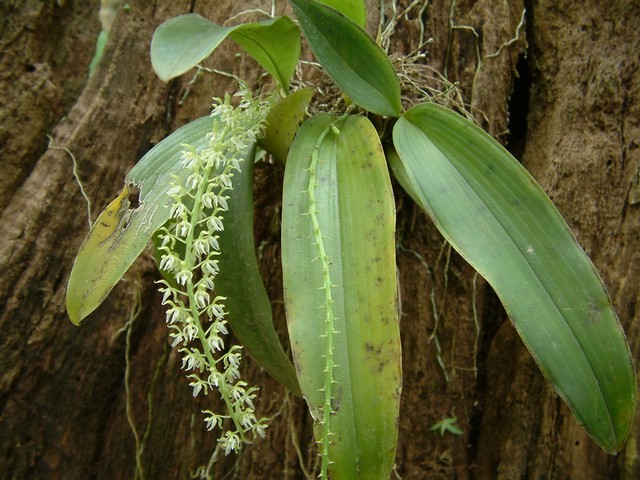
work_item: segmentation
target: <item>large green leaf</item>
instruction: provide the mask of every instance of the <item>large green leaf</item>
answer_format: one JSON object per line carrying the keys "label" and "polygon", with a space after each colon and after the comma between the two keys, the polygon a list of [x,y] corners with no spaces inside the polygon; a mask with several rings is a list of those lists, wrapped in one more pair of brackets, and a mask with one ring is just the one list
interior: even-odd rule
{"label": "large green leaf", "polygon": [[332,79],[356,104],[373,113],[386,116],[398,116],[401,110],[400,85],[392,64],[382,49],[370,38],[366,32],[352,21],[335,10],[315,0],[290,0],[302,29],[315,56]]}
{"label": "large green leaf", "polygon": [[366,26],[366,6],[364,0],[319,0],[320,2],[329,6],[339,11],[358,25],[364,29]]}
{"label": "large green leaf", "polygon": [[272,376],[294,393],[300,396],[300,389],[293,364],[283,350],[279,339],[273,325],[271,305],[260,274],[256,256],[253,230],[254,218],[253,198],[254,176],[254,162],[245,161],[240,172],[235,172],[233,180],[234,187],[231,192],[227,211],[224,215],[224,230],[220,235],[219,243],[222,254],[219,258],[220,273],[216,278],[216,293],[226,297],[225,304],[228,312],[227,319],[236,336],[257,362]]}
{"label": "large green leaf", "polygon": [[393,196],[387,169],[377,133],[371,123],[363,117],[352,116],[340,121],[327,113],[306,120],[296,136],[287,160],[283,196],[282,255],[286,313],[294,359],[302,392],[318,425],[316,434],[323,448],[328,447],[332,479],[388,479],[393,465],[397,435],[397,425],[401,379],[401,360],[396,300],[394,229],[395,221]]}
{"label": "large green leaf", "polygon": [[[113,201],[97,219],[80,249],[71,272],[67,290],[67,310],[72,323],[77,324],[98,307],[144,249],[156,230],[167,222],[173,201],[167,192],[177,177],[183,180],[189,172],[182,167],[180,159],[186,143],[199,152],[210,145],[206,134],[211,131],[213,120],[208,116],[194,121],[176,131],[149,151],[127,175],[123,193]],[[227,297],[225,304],[229,313],[228,321],[240,341],[263,368],[295,393],[300,393],[293,365],[283,350],[272,322],[271,307],[258,270],[253,237],[253,166],[254,148],[247,151],[243,169],[234,175],[234,189],[229,191],[228,210],[225,215],[225,229],[220,235],[221,256],[219,261],[221,272],[216,281],[218,293]]]}
{"label": "large green leaf", "polygon": [[185,73],[210,55],[227,36],[236,42],[273,76],[286,91],[293,76],[300,52],[300,37],[298,27],[287,17],[282,17],[227,27],[219,26],[196,14],[187,14],[170,19],[157,28],[151,41],[151,64],[161,80],[167,81]]}
{"label": "large green leaf", "polygon": [[636,381],[628,346],[601,279],[554,206],[536,182],[510,154],[481,129],[445,108],[431,104],[416,106],[404,114],[394,127],[393,138],[401,162],[394,165],[394,169],[405,170],[398,177],[408,187],[448,241],[492,286],[502,301],[515,327],[546,377],[571,408],[578,420],[601,446],[610,454],[620,449],[629,431],[635,407]]}

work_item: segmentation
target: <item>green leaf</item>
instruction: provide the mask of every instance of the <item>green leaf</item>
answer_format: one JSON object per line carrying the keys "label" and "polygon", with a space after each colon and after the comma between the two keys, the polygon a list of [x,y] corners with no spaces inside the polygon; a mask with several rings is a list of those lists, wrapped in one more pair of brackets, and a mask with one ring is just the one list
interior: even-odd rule
{"label": "green leaf", "polygon": [[388,163],[392,171],[394,176],[403,189],[412,199],[416,204],[421,205],[420,195],[418,193],[414,188],[413,184],[405,167],[396,150],[388,147],[385,153]]}
{"label": "green leaf", "polygon": [[159,26],[153,34],[150,51],[152,67],[160,79],[166,82],[185,73],[210,55],[221,42],[225,39],[229,32],[229,28],[219,26],[196,14],[188,14],[172,18]]}
{"label": "green leaf", "polygon": [[237,43],[275,78],[275,79],[286,91],[293,76],[300,52],[300,37],[298,27],[287,17],[282,17],[227,27],[219,26],[196,14],[187,14],[170,19],[157,28],[151,41],[151,63],[160,80],[167,81],[188,71],[210,55],[227,36]]}
{"label": "green leaf", "polygon": [[287,155],[296,133],[306,116],[306,109],[310,102],[314,94],[313,88],[303,88],[292,93],[281,100],[271,109],[266,119],[267,125],[264,137],[259,140],[259,145],[284,163],[286,161]]}
{"label": "green leaf", "polygon": [[384,52],[368,35],[363,29],[335,10],[315,0],[290,0],[311,49],[327,73],[334,81],[356,104],[373,113],[385,116],[398,116],[401,111],[400,85],[392,64]]}
{"label": "green leaf", "polygon": [[328,445],[332,479],[388,479],[394,462],[401,381],[401,359],[396,297],[394,229],[395,221],[393,194],[379,139],[373,125],[365,117],[353,116],[338,120],[326,113],[306,120],[297,134],[288,157],[285,172],[283,198],[282,255],[286,313],[295,365],[303,394],[318,425],[316,433],[323,446]]}
{"label": "green leaf", "polygon": [[[150,150],[127,175],[123,192],[99,216],[78,252],[70,277],[67,290],[67,311],[72,322],[77,325],[101,304],[111,290],[141,253],[157,229],[168,221],[173,200],[166,193],[177,177],[183,179],[190,173],[181,166],[180,159],[186,143],[199,152],[209,146],[207,135],[212,129],[213,119],[208,116],[194,121],[179,129]],[[228,322],[240,341],[266,371],[296,394],[299,390],[293,366],[282,348],[272,322],[271,307],[258,270],[253,237],[253,166],[254,148],[246,152],[243,170],[234,174],[234,189],[229,191],[229,210],[225,216],[225,229],[220,235],[221,252],[232,252],[219,257],[221,273],[215,280],[219,293],[227,297],[225,304],[229,312]]]}
{"label": "green leaf", "polygon": [[329,6],[337,10],[350,19],[362,28],[366,28],[366,6],[364,0],[319,0],[320,2]]}
{"label": "green leaf", "polygon": [[301,45],[299,29],[289,17],[284,16],[274,19],[232,27],[233,31],[230,33],[230,37],[260,64],[268,72],[272,75],[282,88],[288,92],[289,84],[293,78],[300,53]]}
{"label": "green leaf", "polygon": [[578,244],[557,210],[536,182],[510,154],[482,130],[451,111],[433,104],[412,107],[396,124],[393,133],[394,143],[406,171],[406,182],[447,240],[492,286],[502,301],[515,327],[548,380],[566,401],[579,421],[602,448],[611,453],[620,449],[629,431],[635,408],[636,380],[628,346],[606,290],[593,265]]}
{"label": "green leaf", "polygon": [[222,253],[219,257],[220,274],[216,277],[216,293],[226,297],[225,304],[228,312],[227,319],[235,335],[256,361],[272,376],[294,393],[300,396],[300,389],[293,364],[283,349],[273,325],[271,305],[260,274],[256,256],[253,229],[254,216],[253,199],[254,175],[254,162],[248,160],[243,163],[241,172],[235,172],[233,180],[234,188],[229,193],[228,211],[224,215],[224,231],[220,233],[219,245]]}

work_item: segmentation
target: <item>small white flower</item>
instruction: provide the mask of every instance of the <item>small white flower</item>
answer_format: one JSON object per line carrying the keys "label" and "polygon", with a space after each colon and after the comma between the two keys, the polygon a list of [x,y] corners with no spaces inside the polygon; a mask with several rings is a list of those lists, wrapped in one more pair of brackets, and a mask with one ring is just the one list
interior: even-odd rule
{"label": "small white flower", "polygon": [[159,291],[164,294],[161,303],[162,305],[166,305],[169,299],[173,296],[174,292],[171,288],[167,287],[165,288],[160,288]]}
{"label": "small white flower", "polygon": [[183,238],[186,238],[189,234],[192,228],[190,223],[184,220],[182,221],[176,225],[176,231],[177,235]]}
{"label": "small white flower", "polygon": [[202,288],[202,289],[211,291],[215,289],[215,284],[213,278],[212,278],[208,276],[203,276],[203,278],[198,282],[197,287],[198,288]]}
{"label": "small white flower", "polygon": [[170,218],[178,218],[182,217],[185,213],[186,209],[185,205],[181,203],[174,203],[170,211]]}
{"label": "small white flower", "polygon": [[193,397],[196,397],[198,394],[202,389],[202,384],[199,382],[195,382],[190,384],[193,388]]}
{"label": "small white flower", "polygon": [[161,260],[159,267],[160,270],[170,272],[174,271],[178,263],[178,259],[172,254],[165,254],[167,255],[162,255]]}
{"label": "small white flower", "polygon": [[214,203],[215,195],[213,195],[209,192],[205,192],[202,197],[202,201],[206,208],[211,209],[214,205]]}
{"label": "small white flower", "polygon": [[201,268],[202,272],[206,275],[210,275],[214,278],[218,273],[219,271],[218,260],[204,259],[201,265]]}
{"label": "small white flower", "polygon": [[168,252],[169,249],[167,248],[170,243],[173,247],[173,244],[176,242],[172,242],[173,237],[170,235],[166,234],[162,234],[161,236],[162,240],[161,244],[159,248],[161,249],[165,249],[166,248]]}
{"label": "small white flower", "polygon": [[184,326],[184,336],[190,341],[192,341],[196,339],[198,334],[198,330],[194,324],[190,323]]}
{"label": "small white flower", "polygon": [[167,195],[172,196],[176,195],[180,195],[182,188],[180,185],[174,185],[167,190]]}
{"label": "small white flower", "polygon": [[247,412],[242,415],[240,422],[247,430],[251,429],[252,427],[255,423],[257,419],[253,413],[252,413]]}
{"label": "small white flower", "polygon": [[208,241],[211,248],[217,251],[221,250],[220,249],[219,242],[218,243],[219,237],[218,235],[211,235],[208,237]]}
{"label": "small white flower", "polygon": [[254,432],[258,434],[260,437],[264,439],[266,437],[265,426],[262,424],[259,423],[254,426]]}
{"label": "small white flower", "polygon": [[218,204],[223,212],[228,210],[228,205],[227,200],[229,197],[224,196],[220,196],[216,198],[218,199]]}
{"label": "small white flower", "polygon": [[240,378],[240,374],[239,370],[232,367],[229,367],[225,372],[225,379],[226,377],[228,383],[232,383],[236,380]]}
{"label": "small white flower", "polygon": [[224,321],[220,321],[215,324],[215,326],[216,330],[220,333],[224,335],[228,335],[228,331],[226,327],[226,322]]}
{"label": "small white flower", "polygon": [[209,431],[210,431],[217,427],[219,428],[223,428],[223,423],[224,419],[222,416],[218,415],[213,412],[209,411],[203,412],[208,415],[205,419],[206,424]]}
{"label": "small white flower", "polygon": [[232,188],[232,183],[231,176],[223,173],[218,176],[219,180],[222,185],[228,188]]}
{"label": "small white flower", "polygon": [[210,336],[207,340],[212,351],[221,351],[224,347],[224,342],[222,338],[214,335],[215,336]]}
{"label": "small white flower", "polygon": [[181,331],[176,333],[171,333],[170,335],[173,339],[172,344],[171,342],[171,347],[174,348],[181,343],[183,343],[184,345],[185,340],[183,336]]}
{"label": "small white flower", "polygon": [[213,231],[223,231],[224,227],[222,221],[222,217],[221,217],[214,215],[207,220],[207,227]]}
{"label": "small white flower", "polygon": [[237,157],[232,157],[228,159],[227,163],[233,171],[241,171],[240,161]]}
{"label": "small white flower", "polygon": [[187,187],[191,189],[195,189],[202,182],[203,178],[200,174],[196,173],[192,173],[187,179],[186,183]]}
{"label": "small white flower", "polygon": [[219,320],[221,320],[225,317],[224,306],[222,305],[214,304],[210,304],[209,311],[211,315]]}
{"label": "small white flower", "polygon": [[177,273],[176,273],[175,277],[178,284],[183,285],[183,286],[187,284],[187,282],[191,281],[193,274],[192,272],[186,270],[182,270]]}
{"label": "small white flower", "polygon": [[225,451],[225,455],[227,455],[231,452],[237,450],[240,444],[240,439],[238,435],[234,432],[226,432],[226,436],[221,442],[223,446]]}
{"label": "small white flower", "polygon": [[225,164],[227,160],[227,157],[221,152],[216,152],[212,157],[212,159],[214,163],[215,168],[218,169],[222,168]]}
{"label": "small white flower", "polygon": [[210,246],[209,243],[201,239],[198,239],[194,241],[193,247],[196,253],[199,257],[206,255],[209,253]]}
{"label": "small white flower", "polygon": [[235,354],[230,354],[226,357],[228,360],[229,365],[231,368],[238,369],[240,365],[240,354],[238,353],[233,353]]}
{"label": "small white flower", "polygon": [[182,309],[176,306],[175,306],[166,311],[166,320],[168,324],[173,324],[177,322],[181,319],[182,315]]}
{"label": "small white flower", "polygon": [[209,383],[214,386],[217,387],[222,383],[220,382],[224,383],[224,378],[217,372],[216,372],[209,376]]}
{"label": "small white flower", "polygon": [[197,306],[200,308],[206,308],[209,303],[209,299],[210,301],[209,295],[205,292],[201,291],[197,291],[195,294],[195,298]]}

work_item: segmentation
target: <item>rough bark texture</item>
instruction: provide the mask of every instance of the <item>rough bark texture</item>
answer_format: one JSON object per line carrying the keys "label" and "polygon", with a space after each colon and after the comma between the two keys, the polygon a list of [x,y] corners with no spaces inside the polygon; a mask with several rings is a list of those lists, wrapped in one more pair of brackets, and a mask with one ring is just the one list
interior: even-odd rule
{"label": "rough bark texture", "polygon": [[[148,431],[138,457],[146,478],[184,478],[209,461],[215,437],[204,430],[200,411],[207,403],[192,399],[177,356],[167,346],[167,334],[153,281],[157,277],[148,253],[139,260],[100,308],[78,330],[67,320],[64,305],[66,281],[76,252],[88,228],[86,203],[80,193],[69,153],[47,147],[49,133],[55,146],[68,148],[78,162],[78,174],[92,201],[92,218],[121,190],[122,177],[141,155],[173,129],[207,112],[211,96],[235,89],[233,79],[211,75],[200,78],[180,105],[190,75],[165,85],[152,75],[147,52],[153,29],[169,17],[194,10],[219,23],[242,10],[271,3],[225,0],[214,2],[130,2],[131,9],[119,11],[100,69],[88,83],[86,74],[100,27],[95,6],[84,1],[2,2],[0,36],[0,149],[4,165],[0,186],[0,270],[0,477],[22,479],[134,478],[137,445],[127,418],[127,409],[140,437]],[[419,47],[421,31],[428,40],[424,62],[453,81],[480,123],[510,147],[549,193],[602,274],[629,339],[636,363],[640,352],[640,65],[640,6],[628,1],[437,1],[423,2],[398,18],[391,51],[407,54]],[[623,453],[609,457],[592,442],[544,380],[490,290],[444,242],[432,223],[398,190],[398,262],[401,290],[404,384],[396,471],[402,478],[516,479],[535,478],[628,479],[640,477],[638,419]],[[248,359],[245,374],[263,389],[258,412],[275,417],[266,440],[257,442],[240,455],[217,458],[216,479],[231,471],[238,478],[303,478],[317,467],[310,420],[302,400],[291,397]],[[279,207],[283,169],[278,164],[261,164],[257,170],[256,229],[263,270],[279,330],[285,334],[279,261]],[[216,57],[216,67],[246,78],[256,87],[261,80],[254,63],[225,43]],[[454,415],[465,434],[439,436],[430,431],[431,424]],[[377,28],[379,2],[370,1],[370,32]],[[526,26],[517,29],[526,5]],[[398,15],[412,2],[399,1]]]}

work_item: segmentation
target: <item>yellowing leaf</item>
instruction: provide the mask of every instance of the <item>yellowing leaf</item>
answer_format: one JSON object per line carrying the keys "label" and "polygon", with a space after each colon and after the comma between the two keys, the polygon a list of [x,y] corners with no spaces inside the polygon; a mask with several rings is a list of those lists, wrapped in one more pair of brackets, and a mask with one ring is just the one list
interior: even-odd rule
{"label": "yellowing leaf", "polygon": [[[96,257],[107,258],[111,249],[118,241],[130,217],[129,202],[130,189],[125,185],[121,194],[109,204],[96,220],[81,248],[92,251]],[[99,305],[109,292],[97,292],[92,288],[82,288],[80,296],[67,296],[67,308],[70,319],[76,326],[89,312],[87,306],[94,303],[92,297],[97,295]],[[94,267],[91,263],[81,263],[76,266],[74,264],[73,278],[83,285],[91,285],[96,274]]]}
{"label": "yellowing leaf", "polygon": [[294,139],[295,135],[306,116],[306,109],[309,104],[314,93],[313,88],[303,88],[292,93],[283,99],[273,107],[266,118],[267,124],[264,138],[259,141],[260,146],[280,160],[284,163],[286,159],[289,149]]}
{"label": "yellowing leaf", "polygon": [[[175,175],[185,175],[179,161],[184,143],[192,145],[197,149],[202,149],[208,142],[206,135],[211,129],[212,121],[210,117],[203,117],[179,129],[150,150],[128,174],[123,191],[99,216],[79,250],[68,282],[66,302],[69,319],[76,325],[97,308],[143,250],[154,232],[168,220],[171,199],[166,193]],[[135,208],[131,208],[129,197],[135,197]]]}

